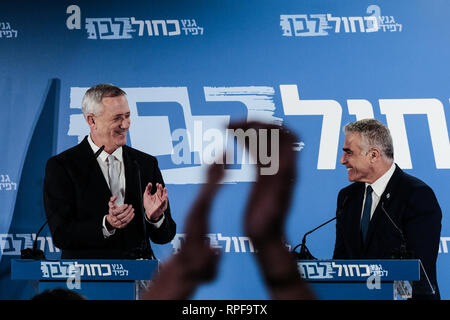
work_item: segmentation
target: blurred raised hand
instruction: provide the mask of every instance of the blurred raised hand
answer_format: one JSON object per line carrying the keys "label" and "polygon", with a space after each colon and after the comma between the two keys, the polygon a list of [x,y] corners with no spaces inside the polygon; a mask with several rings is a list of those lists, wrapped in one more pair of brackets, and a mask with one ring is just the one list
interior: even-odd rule
{"label": "blurred raised hand", "polygon": [[[296,154],[293,150],[293,145],[298,139],[284,127],[255,122],[230,124],[229,129],[256,130],[276,131],[275,135],[267,134],[267,139],[278,139],[274,141],[267,140],[267,152],[278,152],[277,156],[272,156],[271,159],[278,162],[275,167],[279,168],[274,172],[261,170],[269,165],[259,158],[259,149],[265,145],[257,143],[258,148],[249,148],[245,146],[257,161],[258,176],[251,191],[244,216],[244,228],[246,235],[250,237],[257,252],[255,255],[272,298],[277,299],[315,299],[314,294],[299,274],[294,255],[287,250],[284,241],[284,227],[296,178]],[[224,166],[220,164],[213,164],[209,169],[207,183],[203,186],[188,215],[185,225],[185,240],[181,250],[162,266],[143,297],[145,299],[187,299],[191,297],[198,285],[212,280],[216,276],[219,252],[211,248],[206,240],[208,231],[209,213],[212,202],[219,188],[219,184],[224,174]],[[271,146],[276,146],[271,151]]]}
{"label": "blurred raised hand", "polygon": [[[300,276],[295,258],[285,245],[284,226],[291,201],[293,190],[296,180],[296,153],[293,149],[294,143],[299,140],[284,127],[256,122],[230,124],[229,129],[256,130],[259,134],[260,130],[276,130],[275,134],[266,134],[267,139],[277,139],[278,141],[267,140],[267,145],[259,143],[261,136],[257,135],[258,143],[256,148],[250,148],[246,145],[249,152],[256,152],[252,156],[257,162],[257,180],[251,191],[244,217],[244,231],[251,239],[256,251],[255,255],[268,288],[273,299],[312,299],[316,298],[308,285]],[[278,156],[271,154],[272,160],[278,160],[278,171],[274,174],[263,174],[264,170],[259,170],[267,165],[259,158],[259,149],[264,145],[270,152],[279,152]],[[271,150],[271,146],[277,146]]]}
{"label": "blurred raised hand", "polygon": [[202,188],[187,216],[185,224],[184,232],[186,236],[180,251],[160,267],[160,270],[143,295],[143,299],[150,300],[176,300],[187,299],[191,297],[198,285],[210,281],[215,278],[219,259],[219,251],[211,248],[207,239],[209,219],[209,214],[212,202],[220,186],[219,182],[223,179],[224,171],[223,165],[219,164],[214,164],[209,167],[207,182]]}

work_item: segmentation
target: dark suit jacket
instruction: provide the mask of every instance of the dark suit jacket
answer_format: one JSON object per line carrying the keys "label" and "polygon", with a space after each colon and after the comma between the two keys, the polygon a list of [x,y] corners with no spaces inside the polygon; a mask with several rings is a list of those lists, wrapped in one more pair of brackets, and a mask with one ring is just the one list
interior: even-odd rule
{"label": "dark suit jacket", "polygon": [[[144,238],[143,223],[143,218],[138,187],[138,170],[134,160],[139,164],[141,175],[141,188],[143,193],[148,182],[153,182],[153,193],[156,189],[156,183],[163,183],[162,175],[158,167],[156,158],[127,146],[123,146],[123,155],[126,183],[124,203],[132,205],[135,211],[135,218],[123,229],[116,229],[115,234],[105,239],[102,232],[102,225],[103,217],[108,214],[108,204],[111,193],[103,174],[86,137],[81,143],[51,158],[47,161],[44,183],[44,204],[48,222],[54,243],[62,252],[62,259],[119,259],[136,258],[136,248],[140,247]],[[150,248],[148,237],[155,243],[162,244],[167,243],[173,239],[176,231],[176,225],[171,216],[169,205],[163,223],[158,229],[146,222],[146,240]]]}
{"label": "dark suit jacket", "polygon": [[[412,252],[414,257],[421,260],[431,282],[436,288],[437,293],[436,297],[440,297],[436,279],[436,263],[440,239],[442,212],[432,189],[422,181],[404,172],[397,166],[382,195],[370,222],[366,242],[362,244],[360,229],[360,223],[365,186],[362,182],[353,183],[340,191],[338,196],[337,207],[336,240],[333,259],[388,259],[392,257],[392,252],[399,248],[401,244],[401,235],[395,228],[381,208],[382,203],[386,211],[395,223],[402,231],[406,239],[407,250]],[[423,294],[426,296],[430,291],[425,279],[413,284],[413,298]]]}

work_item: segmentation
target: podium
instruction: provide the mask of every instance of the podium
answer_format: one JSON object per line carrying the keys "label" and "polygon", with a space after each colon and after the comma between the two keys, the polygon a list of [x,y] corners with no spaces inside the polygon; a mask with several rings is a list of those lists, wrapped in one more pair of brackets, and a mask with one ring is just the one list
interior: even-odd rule
{"label": "podium", "polygon": [[308,281],[316,293],[319,299],[330,300],[400,300],[410,298],[412,293],[412,287],[410,281],[415,281],[420,280],[420,260],[302,260],[297,262],[298,268],[303,278]]}
{"label": "podium", "polygon": [[47,289],[62,288],[69,289],[77,292],[84,296],[90,300],[134,300],[138,298],[139,289],[141,284],[145,281],[149,281],[157,270],[158,264],[158,260],[60,260],[56,261],[42,260],[25,260],[17,259],[11,261],[11,280],[32,280],[37,287],[37,294]]}

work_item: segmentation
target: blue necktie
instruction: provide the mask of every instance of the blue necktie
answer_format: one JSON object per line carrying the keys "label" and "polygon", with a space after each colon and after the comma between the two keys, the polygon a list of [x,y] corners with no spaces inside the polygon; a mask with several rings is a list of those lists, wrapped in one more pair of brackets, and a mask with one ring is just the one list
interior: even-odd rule
{"label": "blue necktie", "polygon": [[361,221],[361,230],[363,242],[365,242],[370,221],[370,215],[372,203],[372,193],[373,189],[370,185],[367,187],[366,194],[366,198],[364,206],[363,213]]}

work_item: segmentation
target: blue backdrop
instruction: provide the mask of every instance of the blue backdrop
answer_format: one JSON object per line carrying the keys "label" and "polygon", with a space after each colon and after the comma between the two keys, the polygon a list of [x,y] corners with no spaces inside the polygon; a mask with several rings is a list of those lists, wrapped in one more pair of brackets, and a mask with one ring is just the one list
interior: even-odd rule
{"label": "blue backdrop", "polygon": [[[9,281],[10,259],[18,258],[21,249],[30,246],[45,218],[42,203],[42,185],[45,162],[49,157],[78,143],[89,132],[80,111],[81,99],[86,89],[97,83],[112,83],[126,90],[131,111],[131,126],[128,144],[157,157],[167,186],[174,218],[179,226],[173,243],[162,246],[154,245],[157,257],[164,260],[179,249],[186,214],[203,181],[209,153],[223,142],[208,134],[236,119],[259,120],[285,124],[298,134],[298,180],[286,228],[288,245],[296,246],[305,232],[334,216],[337,192],[348,184],[346,169],[339,164],[344,137],[341,129],[346,123],[371,116],[388,125],[393,135],[396,162],[409,173],[422,179],[433,188],[443,211],[443,218],[438,266],[438,279],[443,299],[450,299],[449,220],[450,146],[448,132],[450,37],[448,18],[450,4],[447,0],[419,1],[346,0],[262,1],[53,1],[2,1],[0,16],[0,144],[4,151],[0,161],[0,298],[27,299],[35,293],[29,283]],[[226,182],[214,203],[209,238],[212,245],[224,251],[217,280],[196,291],[195,299],[268,299],[252,254],[253,246],[241,229],[242,213],[254,175],[252,165],[236,165],[227,170]],[[309,236],[308,247],[317,258],[332,258],[335,233],[334,223]],[[46,227],[37,242],[49,258],[58,258],[59,253]]]}

